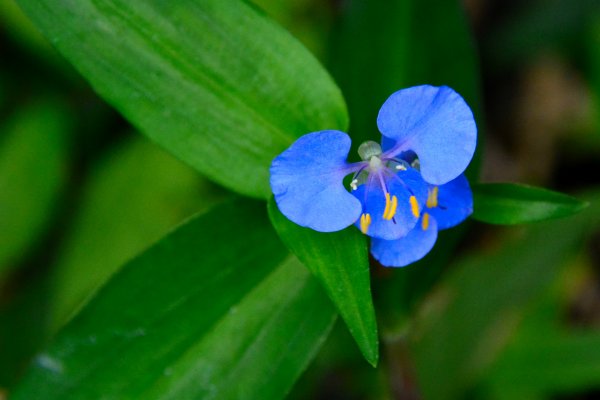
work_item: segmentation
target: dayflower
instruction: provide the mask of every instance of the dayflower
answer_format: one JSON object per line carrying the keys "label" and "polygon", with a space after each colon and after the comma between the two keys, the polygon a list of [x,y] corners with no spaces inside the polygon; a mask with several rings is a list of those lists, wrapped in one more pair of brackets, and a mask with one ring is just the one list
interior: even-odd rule
{"label": "dayflower", "polygon": [[[278,208],[289,219],[297,224],[323,232],[338,231],[354,223],[364,233],[372,237],[371,252],[396,244],[396,240],[407,237],[419,221],[424,221],[423,209],[426,208],[432,185],[439,187],[455,179],[465,170],[473,155],[476,143],[476,128],[472,113],[465,101],[451,88],[423,85],[398,91],[390,96],[379,111],[377,125],[382,134],[382,146],[371,140],[360,145],[358,151],[362,161],[349,164],[347,158],[351,144],[349,136],[344,132],[332,130],[313,132],[301,137],[272,161],[270,182]],[[354,174],[349,183],[350,193],[342,181],[350,174]],[[400,266],[395,262],[386,264]]]}

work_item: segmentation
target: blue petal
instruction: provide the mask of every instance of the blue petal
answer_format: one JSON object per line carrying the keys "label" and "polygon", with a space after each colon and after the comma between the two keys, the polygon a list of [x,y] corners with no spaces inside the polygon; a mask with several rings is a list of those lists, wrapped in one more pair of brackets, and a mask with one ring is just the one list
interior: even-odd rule
{"label": "blue petal", "polygon": [[473,211],[473,199],[471,190],[468,181],[465,176],[461,174],[460,176],[444,185],[439,186],[438,193],[438,207],[427,210],[433,216],[437,219],[438,229],[446,229],[457,225],[466,219]]}
{"label": "blue petal", "polygon": [[[367,183],[360,186],[352,193],[362,203],[363,213],[369,213],[372,221],[367,231],[367,235],[372,237],[390,240],[396,239],[405,235],[414,227],[418,220],[411,211],[410,197],[414,194],[421,211],[427,198],[427,185],[420,176],[419,172],[413,169],[397,172],[396,177],[387,177],[386,182],[387,189],[391,196],[396,196],[398,204],[395,216],[391,221],[383,219],[386,202],[385,196],[377,176],[371,174]],[[360,229],[360,220],[354,224]]]}
{"label": "blue petal", "polygon": [[423,258],[433,247],[437,238],[437,228],[435,218],[429,217],[429,225],[426,230],[423,230],[421,220],[418,225],[405,236],[396,240],[371,239],[371,252],[375,258],[383,265],[389,267],[402,267],[410,264]]}
{"label": "blue petal", "polygon": [[419,157],[423,179],[432,184],[441,185],[455,178],[464,171],[472,158],[475,150],[477,131],[472,112],[464,100],[453,90],[445,86],[439,87],[424,85],[398,91],[391,95],[380,109],[377,121],[379,129],[384,136],[397,141],[394,153],[409,150],[415,151]]}
{"label": "blue petal", "polygon": [[392,149],[396,144],[396,140],[385,136],[382,136],[381,141],[381,147],[384,152],[386,152]]}
{"label": "blue petal", "polygon": [[340,230],[352,224],[359,218],[362,204],[343,187],[343,177],[353,171],[346,162],[352,141],[344,132],[328,130],[315,132],[302,136],[285,151],[273,160],[270,170],[270,184],[280,211],[289,219],[299,225],[323,232],[331,232]]}

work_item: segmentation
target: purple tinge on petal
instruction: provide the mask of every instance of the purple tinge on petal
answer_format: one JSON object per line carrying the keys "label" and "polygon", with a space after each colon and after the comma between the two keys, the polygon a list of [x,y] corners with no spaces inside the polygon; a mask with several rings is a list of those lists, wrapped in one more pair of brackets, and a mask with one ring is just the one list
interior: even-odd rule
{"label": "purple tinge on petal", "polygon": [[380,109],[377,121],[378,128],[385,137],[396,141],[394,153],[408,150],[412,150],[419,156],[421,172],[425,181],[432,184],[441,185],[455,178],[465,170],[473,156],[476,147],[477,131],[473,115],[469,107],[462,97],[449,87],[438,87],[423,85],[397,91],[389,97]]}
{"label": "purple tinge on petal", "polygon": [[467,179],[462,173],[458,178],[438,187],[437,207],[428,210],[435,218],[440,230],[454,227],[466,219],[473,211],[473,199],[471,190]]}
{"label": "purple tinge on petal", "polygon": [[299,225],[323,232],[331,232],[340,230],[352,224],[359,218],[362,204],[343,187],[343,177],[352,171],[346,161],[351,144],[349,136],[343,132],[328,130],[315,132],[302,136],[285,151],[273,160],[270,170],[270,184],[277,204],[281,212],[289,219]]}
{"label": "purple tinge on petal", "polygon": [[404,267],[423,258],[433,247],[437,238],[437,233],[438,229],[435,219],[430,214],[427,229],[423,229],[423,219],[420,219],[418,224],[405,236],[399,239],[395,240],[371,239],[371,254],[383,265],[389,267]]}
{"label": "purple tinge on petal", "polygon": [[[399,171],[395,176],[386,178],[386,186],[391,198],[396,195],[397,201],[397,208],[393,219],[387,220],[383,218],[386,203],[386,199],[380,183],[376,175],[371,175],[368,182],[360,186],[352,194],[362,203],[363,213],[370,214],[371,222],[366,233],[370,237],[392,240],[399,238],[407,234],[417,223],[418,217],[413,214],[410,198],[413,194],[421,212],[427,197],[427,185],[422,179],[418,171],[411,169],[404,171]],[[360,220],[354,224],[361,230]]]}

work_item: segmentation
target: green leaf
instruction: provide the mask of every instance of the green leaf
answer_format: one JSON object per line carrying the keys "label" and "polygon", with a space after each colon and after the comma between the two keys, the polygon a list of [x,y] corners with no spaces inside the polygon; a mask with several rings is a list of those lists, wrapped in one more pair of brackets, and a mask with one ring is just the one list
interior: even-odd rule
{"label": "green leaf", "polygon": [[272,197],[269,203],[269,215],[276,230],[286,245],[299,259],[321,282],[330,298],[337,308],[367,361],[376,367],[378,360],[378,341],[377,326],[371,294],[368,255],[365,238],[353,227],[338,232],[328,233],[323,233],[302,227],[288,220],[278,209]]}
{"label": "green leaf", "polygon": [[247,195],[265,198],[269,197],[268,170],[271,160],[300,135],[320,129],[347,129],[347,115],[343,98],[335,84],[310,53],[285,31],[247,3],[236,0],[215,0],[166,2],[161,0],[71,0],[58,3],[52,0],[18,0],[19,4],[39,28],[100,94],[138,128],[173,154],[212,179],[231,189]]}
{"label": "green leaf", "polygon": [[22,254],[39,236],[51,219],[58,202],[60,192],[66,179],[66,162],[68,155],[68,141],[70,130],[70,119],[64,107],[50,99],[42,100],[23,109],[16,114],[1,128],[3,132],[0,143],[0,275],[14,265]]}
{"label": "green leaf", "polygon": [[492,183],[490,184],[476,184],[472,186],[474,198],[474,207],[473,218],[483,222],[506,225],[540,221],[568,216],[578,213],[586,207],[586,203],[564,194],[540,188],[518,184],[502,183]]}
{"label": "green leaf", "polygon": [[520,319],[529,304],[543,293],[555,279],[565,261],[581,244],[583,238],[590,230],[590,218],[583,213],[570,219],[541,223],[495,252],[475,255],[455,266],[452,272],[422,306],[420,318],[415,325],[411,346],[421,390],[425,399],[464,399],[466,393],[484,374],[514,332]]}
{"label": "green leaf", "polygon": [[197,212],[204,210],[224,197],[223,191],[198,176],[197,172],[182,163],[143,137],[137,136],[117,145],[94,168],[83,188],[78,210],[52,272],[53,276],[51,288],[54,294],[50,313],[52,329],[58,328],[81,304],[87,298],[124,263],[140,253],[182,221]]}
{"label": "green leaf", "polygon": [[120,270],[64,329],[46,351],[38,356],[32,368],[12,395],[11,399],[85,399],[250,398],[270,399],[283,397],[326,337],[336,314],[318,283],[294,260],[283,261],[287,253],[269,224],[262,204],[238,201],[223,204],[185,224]]}
{"label": "green leaf", "polygon": [[222,319],[206,337],[170,368],[168,376],[163,378],[152,388],[144,394],[143,398],[179,399],[186,398],[211,399],[274,399],[284,397],[328,335],[337,315],[333,306],[317,280],[294,258],[289,258]]}

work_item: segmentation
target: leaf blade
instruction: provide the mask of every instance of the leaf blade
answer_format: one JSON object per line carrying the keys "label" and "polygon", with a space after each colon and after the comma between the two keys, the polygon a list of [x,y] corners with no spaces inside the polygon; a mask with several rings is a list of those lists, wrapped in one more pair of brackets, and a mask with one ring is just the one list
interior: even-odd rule
{"label": "leaf blade", "polygon": [[529,222],[534,222],[564,217],[575,214],[587,207],[586,203],[564,194],[540,188],[520,184],[500,183],[490,183],[486,184],[473,184],[474,206],[473,218],[479,221],[496,224],[517,224]]}
{"label": "leaf blade", "polygon": [[358,346],[366,359],[371,365],[376,366],[378,361],[378,341],[377,324],[371,294],[368,255],[365,239],[353,226],[340,232],[324,233],[301,227],[288,220],[279,210],[272,197],[268,205],[270,220],[285,244],[320,281],[347,325]]}
{"label": "leaf blade", "polygon": [[[289,390],[289,369],[284,366],[290,362],[290,357],[302,360],[302,367],[295,370],[293,376],[294,381],[327,336],[337,313],[316,280],[295,258],[290,257],[253,290],[235,309],[235,314],[226,315],[211,333],[198,344],[198,348],[170,367],[175,372],[157,383],[156,387],[144,394],[144,398],[178,399],[183,398],[219,399],[224,398],[278,398]],[[173,383],[177,389],[181,386],[181,380],[193,382],[187,390],[172,390],[169,385]],[[246,340],[256,336],[255,341],[246,347],[240,335]],[[186,370],[188,375],[177,376],[177,370]],[[261,360],[266,364],[264,369],[257,368]],[[199,362],[197,354],[203,354],[205,358]],[[315,342],[317,346],[306,346],[307,342]],[[197,371],[201,371],[199,378]]]}
{"label": "leaf blade", "polygon": [[39,28],[92,85],[98,93],[112,104],[140,130],[169,151],[210,178],[233,190],[249,196],[267,198],[270,194],[267,171],[271,160],[300,135],[319,129],[344,129],[348,126],[345,103],[336,85],[314,58],[292,37],[247,3],[234,0],[183,1],[179,2],[104,0],[67,1],[57,4],[50,0],[19,0],[19,4]]}
{"label": "leaf blade", "polygon": [[[188,368],[168,370],[186,357],[209,360],[207,353],[198,353],[199,345],[211,333],[221,336],[218,326],[223,319],[234,319],[233,329],[225,330],[244,352],[257,336],[267,338],[253,348],[254,353],[277,351],[269,347],[272,340],[282,341],[280,332],[288,332],[302,324],[309,339],[285,362],[283,380],[272,394],[272,399],[283,396],[327,335],[335,314],[324,294],[308,274],[292,262],[281,264],[287,253],[270,226],[262,204],[235,201],[225,203],[185,224],[120,270],[64,329],[50,348],[39,356],[30,371],[13,394],[13,399],[28,398],[61,399],[67,394],[69,398],[141,398],[160,381],[165,382],[157,398],[167,397],[176,391],[184,396],[197,390],[196,381],[178,380],[185,373],[196,377],[203,372]],[[251,377],[271,365],[268,360],[255,358],[252,368],[240,368],[253,390],[260,391],[264,382]],[[260,323],[257,329],[244,331],[244,320],[236,320],[235,308],[257,311],[246,317],[269,322],[278,329],[264,330]],[[227,371],[238,367],[234,359],[232,364],[211,367]],[[284,309],[289,312],[271,313],[280,303],[292,305]],[[281,330],[279,321],[288,321],[287,330]],[[282,279],[290,274],[297,277],[296,281]],[[314,312],[311,316],[305,312],[307,304]],[[307,319],[319,322],[313,325],[305,323]],[[280,293],[290,293],[289,297],[281,298]],[[213,362],[219,359],[213,354]]]}

